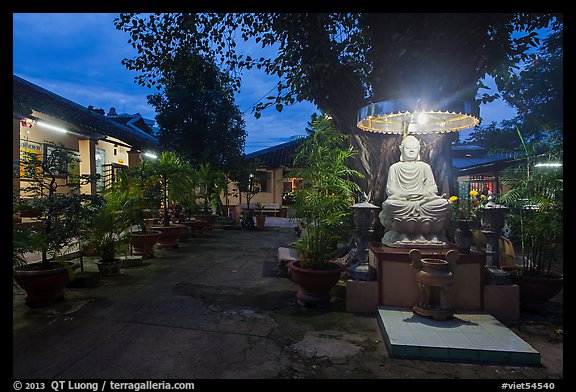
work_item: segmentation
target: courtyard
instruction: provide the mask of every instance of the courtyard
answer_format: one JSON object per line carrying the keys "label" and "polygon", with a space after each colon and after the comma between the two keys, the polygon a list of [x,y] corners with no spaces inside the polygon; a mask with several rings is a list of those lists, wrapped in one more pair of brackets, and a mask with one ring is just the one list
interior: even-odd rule
{"label": "courtyard", "polygon": [[[25,293],[16,289],[13,299],[13,379],[173,379],[197,380],[204,379],[476,379],[527,380],[563,378],[563,333],[562,292],[552,299],[542,314],[522,313],[519,322],[505,325],[541,353],[541,366],[517,366],[397,359],[389,357],[375,314],[354,314],[346,311],[344,281],[332,290],[332,301],[328,309],[297,305],[295,294],[298,286],[289,278],[278,276],[278,249],[297,241],[296,233],[285,218],[268,219],[265,230],[225,230],[217,226],[203,236],[182,241],[177,249],[159,249],[142,266],[123,268],[120,275],[102,278],[98,286],[89,288],[67,288],[65,300],[51,306],[34,309],[24,304]],[[85,269],[96,271],[96,267],[90,259],[84,259]]]}

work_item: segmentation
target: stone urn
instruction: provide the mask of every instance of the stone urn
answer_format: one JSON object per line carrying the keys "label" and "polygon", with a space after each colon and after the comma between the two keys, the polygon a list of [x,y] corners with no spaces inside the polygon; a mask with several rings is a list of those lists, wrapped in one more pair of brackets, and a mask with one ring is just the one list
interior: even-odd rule
{"label": "stone urn", "polygon": [[459,257],[459,253],[454,250],[449,250],[446,254],[446,260],[435,258],[423,258],[419,250],[413,249],[409,253],[415,275],[417,286],[417,303],[413,309],[414,313],[427,317],[431,317],[435,320],[446,320],[454,316],[448,299],[453,279],[453,269]]}

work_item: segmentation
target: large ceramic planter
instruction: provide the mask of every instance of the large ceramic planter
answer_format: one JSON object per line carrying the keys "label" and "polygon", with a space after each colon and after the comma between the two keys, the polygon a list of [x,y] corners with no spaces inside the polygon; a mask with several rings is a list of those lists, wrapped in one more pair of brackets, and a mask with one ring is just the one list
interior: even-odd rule
{"label": "large ceramic planter", "polygon": [[300,268],[300,261],[293,261],[288,263],[288,267],[291,271],[292,278],[300,287],[297,293],[297,302],[301,305],[314,305],[320,307],[324,307],[329,305],[331,297],[329,294],[330,290],[338,283],[341,273],[345,270],[345,266],[333,261],[328,262],[332,267],[332,269],[322,270],[313,270]]}
{"label": "large ceramic planter", "polygon": [[513,284],[518,285],[520,290],[520,301],[521,307],[525,310],[535,312],[539,312],[543,310],[547,302],[560,292],[563,286],[563,275],[552,270],[550,276],[544,277],[537,277],[521,274],[519,268],[515,267],[503,267],[502,269],[510,272],[510,278]]}
{"label": "large ceramic planter", "polygon": [[142,256],[142,260],[143,259],[154,257],[154,247],[158,241],[162,233],[156,230],[152,230],[145,233],[139,232],[135,232],[131,233],[131,243],[133,250],[132,254]]}
{"label": "large ceramic planter", "polygon": [[[70,282],[68,271],[64,266],[55,261],[50,263],[53,268],[45,270],[34,268],[40,266],[41,263],[34,263],[24,266],[15,268],[14,273],[15,282],[27,292],[25,303],[31,307],[40,307],[54,304],[63,299],[64,299],[64,292],[66,284]],[[71,269],[77,269],[78,265],[74,263],[67,262]]]}
{"label": "large ceramic planter", "polygon": [[158,241],[158,247],[162,249],[168,249],[177,248],[179,245],[178,241],[181,237],[183,233],[186,226],[181,224],[172,224],[169,226],[153,226],[151,230],[160,231],[161,235]]}

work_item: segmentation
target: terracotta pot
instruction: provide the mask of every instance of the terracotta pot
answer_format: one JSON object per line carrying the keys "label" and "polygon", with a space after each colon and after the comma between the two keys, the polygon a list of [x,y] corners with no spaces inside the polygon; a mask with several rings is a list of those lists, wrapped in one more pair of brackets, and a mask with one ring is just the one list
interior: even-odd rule
{"label": "terracotta pot", "polygon": [[203,215],[195,215],[194,218],[200,220],[207,222],[204,228],[204,231],[212,231],[214,223],[215,223],[218,217],[218,215],[212,214],[205,214]]}
{"label": "terracotta pot", "polygon": [[131,234],[131,242],[133,249],[133,255],[141,255],[143,259],[154,257],[154,247],[158,241],[162,233],[159,231],[153,230],[146,233],[139,232],[135,232]]}
{"label": "terracotta pot", "polygon": [[510,278],[513,284],[519,285],[520,291],[520,304],[523,309],[529,311],[540,312],[544,309],[547,302],[560,292],[563,286],[563,275],[559,273],[552,271],[550,276],[544,277],[537,277],[521,274],[519,267],[511,266],[513,267],[503,266],[502,269],[510,272]]}
{"label": "terracotta pot", "polygon": [[[64,290],[66,285],[70,280],[67,269],[56,261],[49,263],[53,268],[47,270],[33,269],[42,263],[32,263],[25,266],[15,268],[14,275],[17,284],[25,290],[27,294],[26,299],[26,304],[31,307],[40,307],[54,304],[63,299],[64,299]],[[73,269],[77,269],[79,265],[68,261],[68,265]]]}
{"label": "terracotta pot", "polygon": [[259,230],[263,230],[265,226],[266,216],[267,215],[257,215],[255,217],[256,219],[256,223],[257,227]]}
{"label": "terracotta pot", "polygon": [[158,240],[158,244],[159,248],[163,249],[176,248],[179,246],[178,241],[182,235],[186,226],[179,224],[172,224],[169,226],[153,226],[151,230],[160,231],[161,235]]}
{"label": "terracotta pot", "polygon": [[189,220],[185,221],[179,222],[190,228],[191,232],[191,236],[196,237],[200,236],[203,234],[204,226],[205,228],[207,222],[200,220]]}
{"label": "terracotta pot", "polygon": [[299,268],[300,261],[293,261],[288,263],[288,267],[291,271],[292,278],[300,287],[297,293],[297,302],[301,305],[315,305],[321,307],[329,305],[331,296],[329,294],[330,290],[338,283],[341,274],[346,267],[334,261],[327,262],[334,267],[328,270],[314,270]]}

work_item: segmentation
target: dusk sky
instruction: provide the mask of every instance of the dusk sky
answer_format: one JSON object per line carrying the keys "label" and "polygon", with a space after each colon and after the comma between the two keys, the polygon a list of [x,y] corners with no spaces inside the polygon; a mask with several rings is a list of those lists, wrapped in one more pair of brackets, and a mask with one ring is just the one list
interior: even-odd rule
{"label": "dusk sky", "polygon": [[[59,13],[23,14],[13,14],[13,74],[86,107],[90,105],[107,111],[114,106],[118,113],[140,113],[144,118],[155,119],[154,108],[147,103],[146,96],[157,92],[156,88],[148,89],[137,85],[133,79],[136,73],[127,70],[121,63],[122,59],[134,57],[136,53],[128,42],[128,34],[114,28],[113,20],[119,14],[79,13]],[[256,120],[250,108],[269,93],[275,86],[277,80],[256,69],[243,74],[241,91],[236,98],[236,103],[244,114],[247,134],[245,153],[249,153],[288,141],[294,136],[303,135],[311,114],[318,111],[313,104],[305,102],[286,107],[280,114],[272,107],[265,110],[260,118]],[[482,105],[480,113],[484,124],[514,117],[515,111],[499,100],[488,105]]]}

